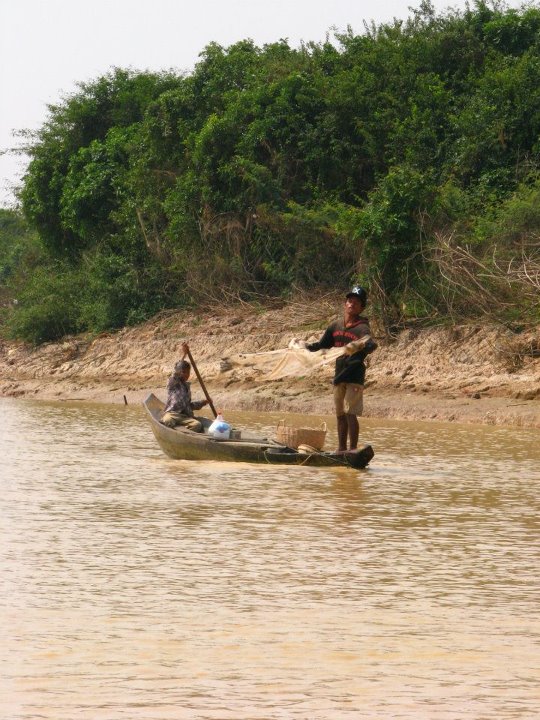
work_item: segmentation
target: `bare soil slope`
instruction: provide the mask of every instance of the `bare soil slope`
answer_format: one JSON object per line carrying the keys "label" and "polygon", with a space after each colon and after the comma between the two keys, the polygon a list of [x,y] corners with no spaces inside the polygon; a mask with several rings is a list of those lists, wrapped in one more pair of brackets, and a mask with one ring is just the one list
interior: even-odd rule
{"label": "bare soil slope", "polygon": [[[324,414],[332,412],[331,381],[335,351],[311,353],[286,349],[291,338],[317,339],[330,320],[341,311],[342,299],[296,303],[280,309],[255,310],[244,305],[214,313],[167,312],[140,326],[92,338],[79,336],[34,348],[21,343],[3,342],[0,346],[0,396],[86,401],[139,403],[151,390],[163,398],[167,378],[178,357],[180,342],[186,339],[215,403],[229,409],[255,409]],[[379,348],[370,358],[365,405],[365,415],[403,419],[426,419],[540,427],[540,327],[517,334],[489,325],[467,325],[458,327],[403,331],[396,339],[377,337]],[[201,391],[193,377],[193,396],[201,397]]]}

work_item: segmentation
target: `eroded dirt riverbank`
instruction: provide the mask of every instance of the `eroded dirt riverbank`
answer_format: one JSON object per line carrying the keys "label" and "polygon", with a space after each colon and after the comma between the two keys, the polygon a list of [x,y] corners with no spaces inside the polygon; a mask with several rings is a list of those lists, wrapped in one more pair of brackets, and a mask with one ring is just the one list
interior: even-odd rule
{"label": "eroded dirt riverbank", "polygon": [[[321,302],[297,303],[284,308],[261,311],[242,306],[215,314],[176,312],[164,313],[144,325],[92,338],[79,336],[33,348],[21,343],[3,342],[0,346],[0,396],[82,401],[139,403],[150,391],[163,398],[167,378],[178,356],[181,340],[189,340],[194,358],[216,405],[231,409],[275,410],[320,414],[332,413],[331,382],[335,352],[311,353],[286,349],[291,338],[317,339],[330,320],[341,311],[341,298]],[[380,348],[371,356],[366,391],[365,412],[366,416],[513,425],[540,428],[540,326],[517,334],[498,327],[480,324],[417,330],[405,330],[395,338],[384,337],[373,327]],[[198,398],[202,393],[194,377],[193,395]]]}

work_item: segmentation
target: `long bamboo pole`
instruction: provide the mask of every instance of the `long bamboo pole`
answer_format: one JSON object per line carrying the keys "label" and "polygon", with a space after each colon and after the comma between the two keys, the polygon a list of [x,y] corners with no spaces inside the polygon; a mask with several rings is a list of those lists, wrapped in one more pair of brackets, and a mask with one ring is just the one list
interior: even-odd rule
{"label": "long bamboo pole", "polygon": [[217,412],[215,408],[212,400],[208,392],[194,360],[189,349],[187,353],[189,360],[194,371],[200,384],[204,394],[213,413],[214,417],[217,417]]}

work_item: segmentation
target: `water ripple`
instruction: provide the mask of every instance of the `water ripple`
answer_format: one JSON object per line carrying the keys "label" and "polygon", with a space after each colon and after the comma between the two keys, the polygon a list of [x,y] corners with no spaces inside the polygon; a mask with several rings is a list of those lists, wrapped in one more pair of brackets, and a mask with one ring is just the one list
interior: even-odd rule
{"label": "water ripple", "polygon": [[[139,408],[2,401],[2,537],[2,580],[0,602],[5,623],[1,675],[5,717],[16,720],[88,718],[94,720],[193,718],[210,720],[388,718],[443,720],[490,718],[509,720],[537,717],[539,664],[538,577],[539,446],[536,432],[517,429],[363,421],[362,433],[373,441],[377,454],[369,471],[169,461],[157,448]],[[264,433],[272,433],[278,416],[237,415],[234,421]]]}

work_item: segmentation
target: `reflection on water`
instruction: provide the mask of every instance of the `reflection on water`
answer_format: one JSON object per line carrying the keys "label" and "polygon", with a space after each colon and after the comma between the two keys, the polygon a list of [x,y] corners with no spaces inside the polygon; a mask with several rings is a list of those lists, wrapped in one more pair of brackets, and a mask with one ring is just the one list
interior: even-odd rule
{"label": "reflection on water", "polygon": [[[173,461],[161,455],[139,407],[53,404],[0,400],[2,471],[2,579],[0,599],[3,620],[2,716],[11,720],[43,718],[59,720],[292,718],[430,718],[536,718],[539,701],[538,526],[540,445],[537,432],[500,428],[363,421],[363,434],[375,447],[376,457],[368,471]],[[278,416],[235,415],[234,422],[272,433]]]}

